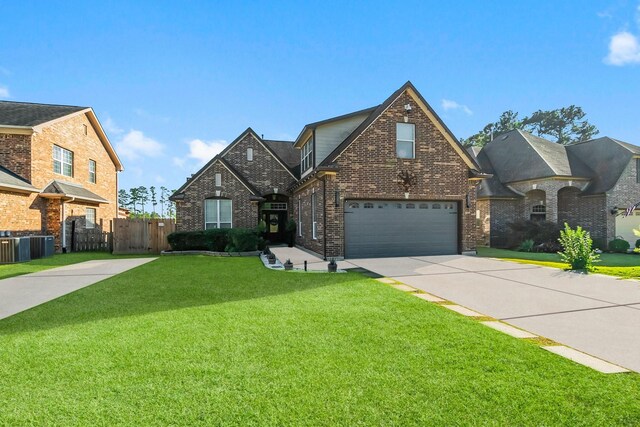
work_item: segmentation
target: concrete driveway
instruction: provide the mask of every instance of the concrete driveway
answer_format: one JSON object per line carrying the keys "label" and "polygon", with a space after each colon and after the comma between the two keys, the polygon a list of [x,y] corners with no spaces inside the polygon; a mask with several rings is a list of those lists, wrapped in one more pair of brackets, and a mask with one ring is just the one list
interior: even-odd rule
{"label": "concrete driveway", "polygon": [[488,316],[492,317],[632,370],[640,372],[640,282],[618,279],[601,275],[586,275],[549,268],[478,257],[456,255],[397,258],[348,260],[353,264],[453,302]]}
{"label": "concrete driveway", "polygon": [[70,293],[151,261],[157,258],[126,258],[128,259],[104,260],[97,260],[84,262],[0,280],[0,319],[2,319]]}

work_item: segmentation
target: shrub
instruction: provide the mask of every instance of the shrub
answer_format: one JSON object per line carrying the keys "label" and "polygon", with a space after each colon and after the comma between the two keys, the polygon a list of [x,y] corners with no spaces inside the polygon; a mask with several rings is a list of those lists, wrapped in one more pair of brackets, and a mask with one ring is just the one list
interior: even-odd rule
{"label": "shrub", "polygon": [[592,240],[589,233],[579,226],[574,230],[565,222],[565,228],[560,233],[559,241],[563,248],[563,252],[559,252],[562,260],[570,265],[572,270],[577,270],[584,269],[591,270],[594,262],[599,262],[599,255],[595,253],[592,247]]}
{"label": "shrub", "polygon": [[259,242],[259,237],[257,231],[250,229],[236,228],[234,229],[229,229],[229,242],[225,248],[225,251],[230,252],[238,252],[253,251],[257,250]]}
{"label": "shrub", "polygon": [[638,239],[635,243],[635,248],[640,248],[640,239]]}
{"label": "shrub", "polygon": [[627,253],[628,249],[630,248],[630,244],[626,240],[618,238],[615,239],[609,242],[609,244],[608,249],[613,252],[620,253]]}
{"label": "shrub", "polygon": [[171,246],[172,250],[178,251],[195,250],[224,251],[229,241],[229,233],[231,229],[211,229],[207,230],[203,230],[183,232],[175,232],[168,235],[168,241]]}
{"label": "shrub", "polygon": [[535,246],[535,248],[534,248],[536,252],[545,253],[557,253],[563,249],[561,244],[556,241],[548,241],[550,242],[545,242]]}
{"label": "shrub", "polygon": [[525,220],[506,224],[512,230],[509,234],[509,246],[514,247],[520,242],[531,239],[535,244],[539,244],[551,241],[557,241],[560,235],[560,227],[556,223],[548,221],[538,221]]}
{"label": "shrub", "polygon": [[524,241],[518,246],[517,250],[521,252],[532,252],[532,250],[534,246],[534,240],[530,239],[528,239]]}

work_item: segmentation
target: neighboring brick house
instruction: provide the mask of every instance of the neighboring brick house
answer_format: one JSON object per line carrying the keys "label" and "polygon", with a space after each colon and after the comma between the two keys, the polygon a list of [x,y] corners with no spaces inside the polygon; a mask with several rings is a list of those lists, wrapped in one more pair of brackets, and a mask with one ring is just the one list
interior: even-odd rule
{"label": "neighboring brick house", "polygon": [[92,109],[83,107],[0,101],[0,231],[11,231],[14,235],[51,234],[55,236],[57,250],[70,249],[72,223],[77,229],[107,227],[109,222],[117,216],[117,172],[122,171],[123,167]]}
{"label": "neighboring brick house", "polygon": [[573,226],[579,225],[588,230],[601,247],[618,235],[627,240],[633,245],[637,239],[632,230],[640,225],[640,211],[629,217],[621,215],[626,208],[640,201],[640,147],[607,137],[564,146],[519,130],[514,130],[501,135],[481,149],[474,148],[469,150],[484,170],[493,175],[481,184],[478,190],[478,208],[476,216],[479,222],[480,240],[495,247],[504,247],[510,244],[508,223],[527,219],[552,221],[561,224],[566,222]]}
{"label": "neighboring brick house", "polygon": [[[253,227],[262,219],[266,219],[271,232],[279,230],[288,216],[297,222],[296,244],[327,258],[445,254],[452,254],[476,250],[476,187],[487,175],[482,173],[474,158],[461,145],[411,83],[407,82],[378,106],[306,125],[294,143],[279,142],[279,155],[271,142],[261,139],[250,128],[194,175],[170,198],[177,202],[177,228],[183,230],[194,230],[213,227]],[[249,160],[249,148],[254,160]]]}

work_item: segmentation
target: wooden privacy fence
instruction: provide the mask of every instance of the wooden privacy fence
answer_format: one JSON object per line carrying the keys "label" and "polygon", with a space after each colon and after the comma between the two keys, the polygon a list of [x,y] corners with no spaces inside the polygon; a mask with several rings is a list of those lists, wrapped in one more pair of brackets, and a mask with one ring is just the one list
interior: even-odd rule
{"label": "wooden privacy fence", "polygon": [[112,248],[112,239],[113,237],[111,232],[104,232],[98,229],[93,230],[91,229],[85,229],[87,230],[76,231],[73,240],[72,251],[102,251],[111,252]]}
{"label": "wooden privacy fence", "polygon": [[128,254],[159,253],[164,250],[170,249],[167,239],[167,235],[175,231],[175,219],[138,219],[119,218],[114,219],[113,232],[113,254]]}

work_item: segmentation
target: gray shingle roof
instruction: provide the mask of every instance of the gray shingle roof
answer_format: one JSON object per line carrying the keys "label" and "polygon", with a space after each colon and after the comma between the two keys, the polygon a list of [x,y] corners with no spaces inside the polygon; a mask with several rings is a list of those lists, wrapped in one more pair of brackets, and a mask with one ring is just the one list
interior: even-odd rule
{"label": "gray shingle roof", "polygon": [[4,101],[0,101],[0,125],[11,126],[20,126],[29,127],[36,126],[67,115],[86,109],[87,107],[60,105],[44,104],[20,102]]}
{"label": "gray shingle roof", "polygon": [[5,168],[0,165],[0,187],[4,188],[21,190],[25,191],[36,192],[39,191],[27,181],[18,175]]}
{"label": "gray shingle roof", "polygon": [[101,203],[108,203],[108,200],[107,200],[85,188],[77,184],[73,184],[61,181],[54,180],[41,192],[45,194],[58,194],[67,197],[72,197],[79,200]]}
{"label": "gray shingle roof", "polygon": [[482,150],[488,157],[500,181],[505,183],[559,176],[589,177],[594,174],[586,164],[577,156],[568,156],[566,147],[520,130],[513,130],[499,136],[493,141],[487,144]]}
{"label": "gray shingle roof", "polygon": [[640,147],[624,142],[607,137],[602,137],[584,142],[568,145],[566,148],[568,153],[573,156],[578,157],[588,165],[593,170],[592,181],[583,194],[587,195],[592,194],[599,194],[607,191],[614,187],[624,170],[627,166],[634,155],[640,155]]}
{"label": "gray shingle roof", "polygon": [[467,149],[472,153],[478,153],[475,157],[482,170],[482,172],[492,174],[491,177],[481,180],[478,189],[478,197],[481,198],[485,197],[508,198],[517,198],[521,197],[520,195],[511,190],[500,181],[485,151],[483,150],[475,150]]}
{"label": "gray shingle roof", "polygon": [[278,156],[290,169],[293,169],[300,164],[300,151],[293,147],[293,141],[267,140],[266,139],[262,141],[264,141]]}

